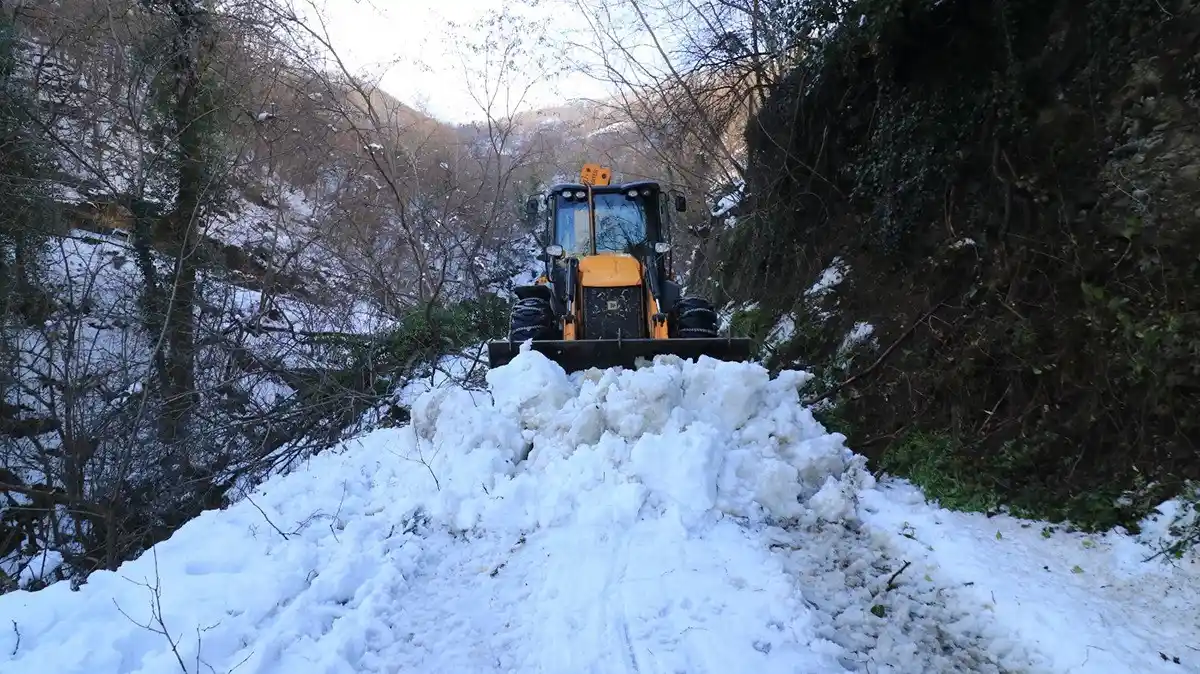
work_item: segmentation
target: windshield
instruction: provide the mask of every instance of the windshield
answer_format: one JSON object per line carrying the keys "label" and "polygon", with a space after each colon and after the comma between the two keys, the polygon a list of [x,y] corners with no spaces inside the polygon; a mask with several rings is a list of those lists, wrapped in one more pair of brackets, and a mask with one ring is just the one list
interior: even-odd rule
{"label": "windshield", "polygon": [[585,255],[589,253],[590,244],[589,223],[588,213],[585,201],[568,200],[560,196],[555,225],[555,242],[562,247],[567,255]]}
{"label": "windshield", "polygon": [[[633,253],[635,246],[644,242],[647,236],[646,228],[647,216],[643,199],[629,199],[622,193],[594,194],[596,229],[596,244],[597,252]],[[569,254],[584,255],[590,253],[587,205],[585,200],[567,200],[560,196],[555,227],[555,240]]]}

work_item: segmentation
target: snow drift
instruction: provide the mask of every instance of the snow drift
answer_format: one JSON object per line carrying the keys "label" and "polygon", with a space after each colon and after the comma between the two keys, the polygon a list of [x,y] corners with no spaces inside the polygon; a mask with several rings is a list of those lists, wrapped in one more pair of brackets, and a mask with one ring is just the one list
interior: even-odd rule
{"label": "snow drift", "polygon": [[[944,581],[932,552],[891,531],[912,511],[932,527],[935,509],[888,497],[838,435],[827,433],[798,401],[806,373],[788,372],[772,379],[760,365],[662,358],[638,371],[594,371],[569,376],[539,353],[525,352],[509,365],[488,373],[488,393],[445,387],[424,393],[414,402],[410,426],[379,431],[315,458],[301,470],[277,478],[226,511],[206,513],[118,572],[98,572],[75,594],[66,585],[0,597],[0,654],[0,670],[74,674],[197,672],[829,672],[1068,671],[1054,654],[1074,646],[1037,644],[1015,624],[979,607],[978,597]],[[1172,663],[1149,657],[1146,634],[1132,634],[1109,664],[1132,651],[1144,672]],[[1053,624],[1054,598],[1049,599],[1042,624]]]}

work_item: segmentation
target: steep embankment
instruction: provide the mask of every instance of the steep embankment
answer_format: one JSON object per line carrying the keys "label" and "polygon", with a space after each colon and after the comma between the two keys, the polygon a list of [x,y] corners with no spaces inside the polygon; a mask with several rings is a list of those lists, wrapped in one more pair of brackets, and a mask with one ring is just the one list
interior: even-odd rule
{"label": "steep embankment", "polygon": [[[915,478],[947,505],[981,511],[1006,504],[1041,517],[1067,517],[1084,526],[1134,525],[1148,508],[1200,475],[1196,441],[1200,434],[1200,296],[1194,291],[1200,268],[1200,132],[1200,6],[1191,1],[1118,0],[887,2],[862,1],[848,9],[834,32],[779,88],[748,132],[752,148],[749,194],[740,225],[723,233],[722,286],[740,301],[760,301],[760,308],[734,318],[764,335],[781,316],[798,328],[776,352],[776,363],[811,366],[832,393],[829,418],[882,467]],[[808,292],[827,269],[843,281],[830,291]],[[871,326],[874,338],[847,351],[846,338]],[[809,10],[816,23],[834,3],[816,2]]]}
{"label": "steep embankment", "polygon": [[[289,476],[276,477],[226,511],[208,511],[117,572],[97,572],[75,593],[64,584],[0,597],[0,668],[87,674],[217,671],[272,672],[797,672],[1198,672],[1200,665],[1184,647],[1198,632],[1196,579],[1185,570],[1134,561],[1144,548],[1126,537],[1043,536],[1014,519],[956,515],[932,508],[904,484],[876,484],[838,434],[828,434],[797,399],[805,374],[791,371],[773,379],[759,365],[665,360],[637,371],[593,371],[570,376],[532,351],[488,375],[489,393],[438,387],[416,398],[411,426],[378,431],[318,456]],[[1173,620],[1155,623],[1165,606]]]}

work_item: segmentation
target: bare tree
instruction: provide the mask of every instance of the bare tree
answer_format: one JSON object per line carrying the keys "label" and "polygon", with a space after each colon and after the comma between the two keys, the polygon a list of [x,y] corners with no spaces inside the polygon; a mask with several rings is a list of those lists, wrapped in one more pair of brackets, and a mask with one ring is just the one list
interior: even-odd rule
{"label": "bare tree", "polygon": [[[446,351],[482,338],[479,327],[449,323],[441,315],[503,288],[519,228],[520,196],[536,178],[534,151],[515,130],[512,118],[523,103],[512,67],[521,49],[500,48],[505,59],[469,74],[479,83],[480,125],[452,128],[400,104],[340,62],[320,24],[305,23],[287,6],[267,0],[196,5],[186,0],[116,3],[69,0],[24,4],[16,20],[26,40],[20,74],[34,95],[19,111],[64,167],[53,180],[63,214],[33,257],[48,270],[38,285],[52,300],[35,321],[13,322],[5,310],[5,344],[13,344],[12,377],[0,382],[0,570],[15,578],[35,565],[47,567],[34,584],[117,566],[204,509],[221,505],[230,493],[353,433],[363,412],[386,401],[386,392]],[[113,227],[130,232],[129,240],[109,236]]]}
{"label": "bare tree", "polygon": [[[310,81],[319,88],[337,125],[356,143],[362,163],[347,167],[347,175],[376,187],[378,197],[363,205],[372,210],[371,223],[351,226],[353,247],[363,252],[362,266],[391,304],[432,306],[447,295],[459,298],[472,295],[489,275],[481,267],[480,254],[500,241],[511,240],[516,203],[512,195],[520,176],[528,174],[533,152],[519,142],[512,118],[523,105],[532,80],[516,83],[524,75],[522,58],[527,55],[511,25],[502,14],[490,33],[482,33],[477,42],[465,41],[462,56],[482,118],[479,125],[453,130],[394,100],[360,73],[353,72],[336,50],[322,22],[305,23],[293,14],[287,18],[324,48],[323,59],[311,59]],[[312,15],[321,16],[314,5]]]}
{"label": "bare tree", "polygon": [[[253,327],[232,311],[214,311],[211,261],[215,248],[206,232],[228,203],[226,188],[255,168],[254,138],[261,118],[244,110],[260,107],[254,96],[270,89],[271,49],[259,63],[272,32],[250,5],[211,7],[171,1],[137,5],[83,2],[21,4],[11,18],[19,35],[18,77],[33,95],[18,107],[29,132],[40,136],[61,162],[63,173],[53,177],[63,218],[53,227],[55,245],[36,254],[51,272],[39,283],[51,299],[36,322],[14,326],[5,307],[5,337],[15,356],[3,384],[4,425],[0,428],[0,494],[0,570],[9,573],[53,551],[71,573],[114,565],[163,536],[184,517],[218,504],[232,477],[224,468],[257,448],[263,437],[251,424],[232,424],[218,392],[233,378],[247,379],[247,368],[261,377],[278,374],[236,355],[251,350],[236,341]],[[114,227],[132,232],[132,246],[70,233],[70,227],[106,231]],[[299,348],[294,343],[273,345],[278,351]]]}
{"label": "bare tree", "polygon": [[707,198],[745,180],[745,160],[742,130],[762,104],[770,90],[803,54],[803,35],[795,18],[801,7],[795,0],[603,0],[597,3],[575,0],[575,9],[586,19],[587,29],[582,36],[563,38],[579,55],[580,72],[612,86],[614,100],[595,102],[612,109],[637,127],[637,139],[681,188],[698,191]]}

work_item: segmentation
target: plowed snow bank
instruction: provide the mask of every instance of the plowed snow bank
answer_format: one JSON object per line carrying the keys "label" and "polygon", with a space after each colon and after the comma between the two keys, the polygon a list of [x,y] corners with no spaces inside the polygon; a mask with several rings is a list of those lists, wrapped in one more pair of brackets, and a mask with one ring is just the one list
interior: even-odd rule
{"label": "plowed snow bank", "polygon": [[860,496],[881,493],[840,435],[827,433],[798,402],[804,373],[787,373],[773,380],[758,365],[661,359],[652,368],[567,375],[541,355],[527,352],[489,375],[488,395],[448,387],[425,393],[415,402],[410,427],[380,431],[314,459],[301,471],[275,479],[227,511],[205,513],[149,553],[111,573],[96,573],[77,594],[61,583],[41,592],[0,596],[0,670],[78,674],[196,672],[303,673],[422,672],[946,672],[1055,671],[1043,653],[1030,653],[969,596],[923,573],[934,568],[919,549],[902,558],[888,519],[878,531],[861,521]]}
{"label": "plowed snow bank", "polygon": [[[804,522],[842,516],[852,505],[847,498],[871,480],[839,436],[827,434],[796,401],[804,375],[794,372],[773,380],[759,367],[709,361],[696,365],[669,361],[638,371],[592,372],[571,381],[557,366],[533,352],[490,374],[491,396],[445,387],[420,396],[408,427],[382,431],[315,459],[302,471],[270,481],[256,494],[223,512],[207,512],[146,555],[113,573],[98,573],[75,595],[64,585],[0,598],[0,619],[18,629],[0,632],[0,662],[57,673],[168,672],[183,667],[245,672],[426,671],[781,671],[837,665],[841,649],[811,632],[813,618],[781,562],[743,521],[791,518]],[[161,613],[151,604],[157,586]]]}

